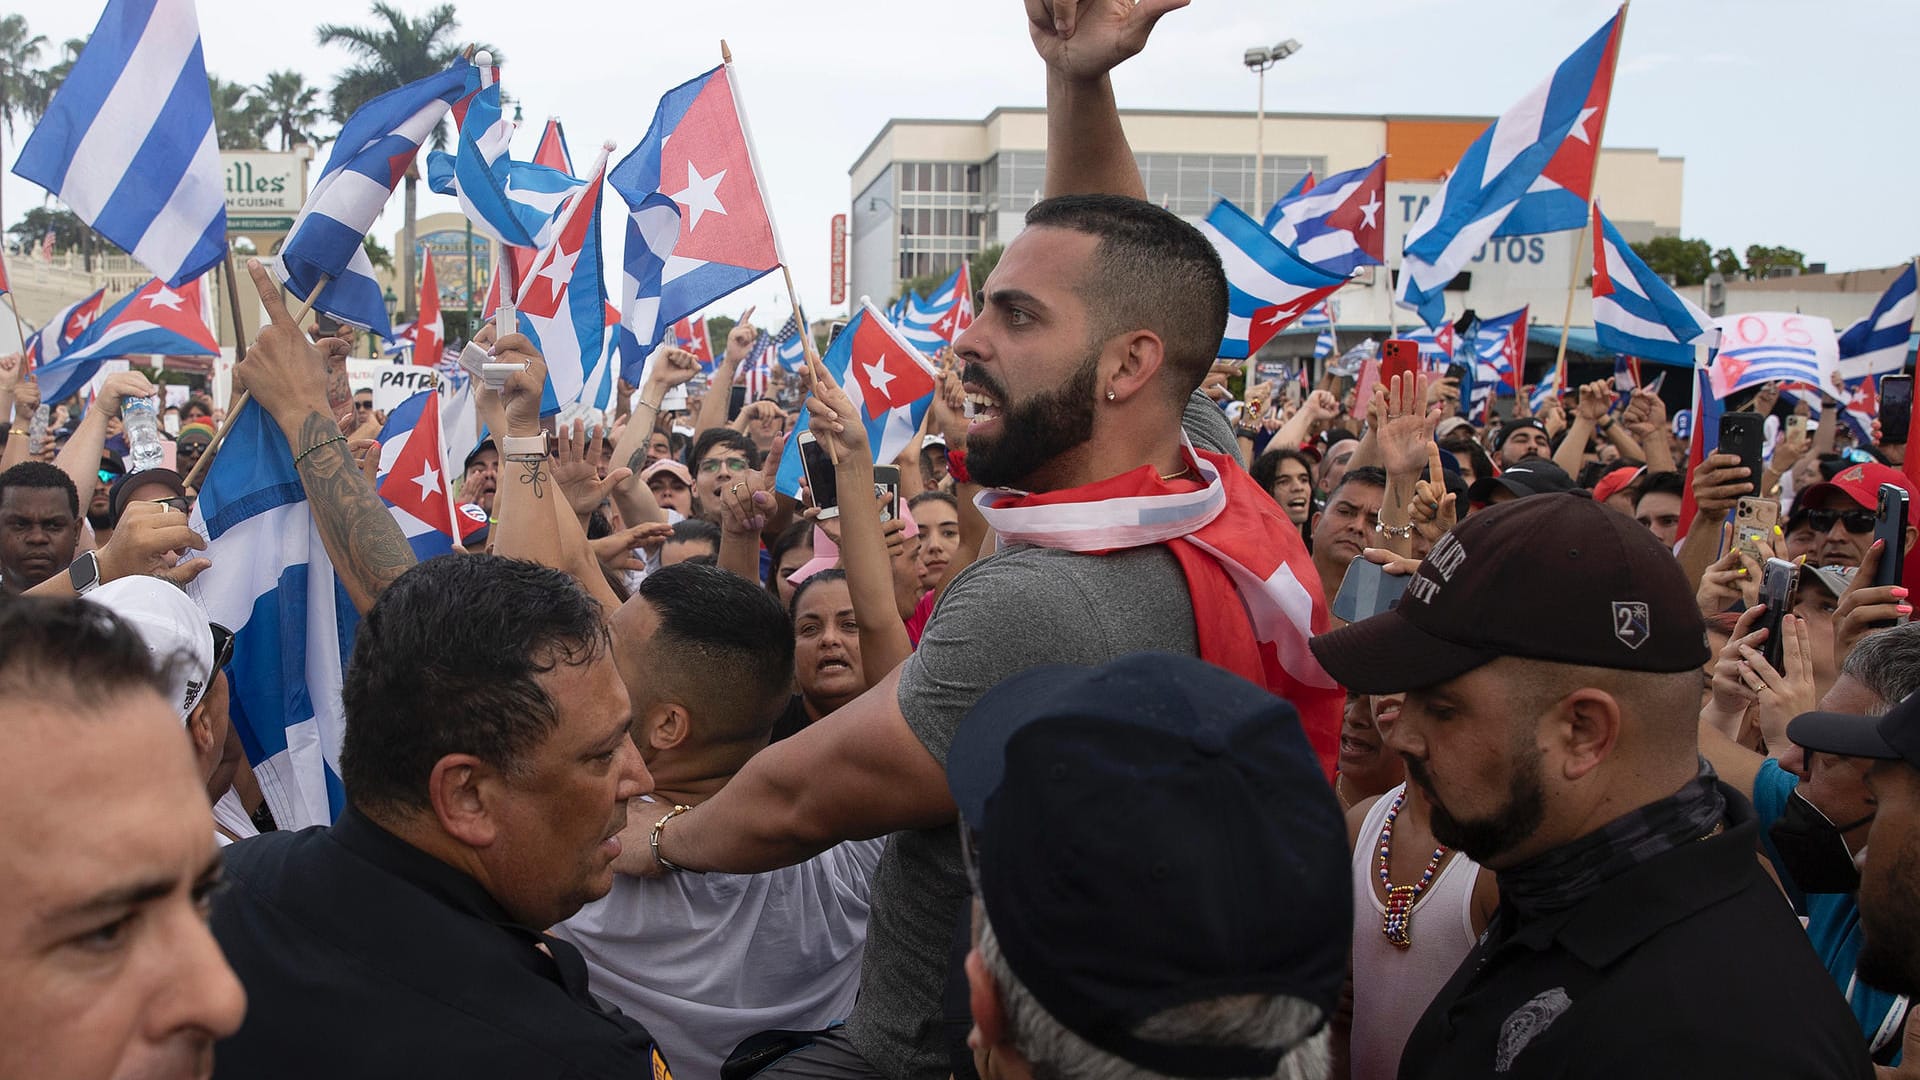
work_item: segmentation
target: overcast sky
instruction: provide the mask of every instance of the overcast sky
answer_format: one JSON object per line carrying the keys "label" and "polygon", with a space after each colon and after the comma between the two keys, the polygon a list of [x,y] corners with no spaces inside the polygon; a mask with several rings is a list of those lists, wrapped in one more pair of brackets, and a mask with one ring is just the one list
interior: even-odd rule
{"label": "overcast sky", "polygon": [[[496,42],[509,56],[503,83],[526,110],[515,156],[529,156],[545,115],[560,116],[581,169],[604,139],[627,151],[645,131],[661,92],[716,64],[721,35],[732,45],[776,221],[802,297],[815,315],[825,314],[829,219],[849,204],[848,168],[889,117],[981,117],[996,106],[1043,104],[1042,71],[1016,0],[907,3],[872,0],[705,0],[699,4],[589,0],[465,0],[458,5],[462,38]],[[1837,269],[1892,265],[1920,251],[1920,212],[1914,197],[1920,142],[1912,137],[1911,72],[1920,69],[1920,4],[1909,0],[1639,0],[1630,13],[1605,141],[1686,158],[1682,233],[1724,247],[1783,243]],[[1305,48],[1268,74],[1269,110],[1494,115],[1512,104],[1612,13],[1606,0],[1360,0],[1291,5],[1266,0],[1200,0],[1162,20],[1145,52],[1121,68],[1115,83],[1123,107],[1252,109],[1256,82],[1239,61],[1245,47],[1296,37]],[[348,0],[302,5],[276,0],[197,0],[208,68],[225,79],[253,83],[274,69],[294,68],[324,88],[348,57],[316,45],[311,23],[367,21],[366,8]],[[11,0],[35,31],[55,43],[90,32],[102,6],[95,0]],[[8,173],[3,192],[8,223],[39,201],[40,189]],[[609,283],[618,283],[619,199],[609,198]],[[751,287],[732,303],[774,308],[775,276]],[[398,196],[375,230],[384,243],[401,224]],[[421,186],[421,214],[458,208]],[[402,10],[424,12],[427,0],[393,0]]]}

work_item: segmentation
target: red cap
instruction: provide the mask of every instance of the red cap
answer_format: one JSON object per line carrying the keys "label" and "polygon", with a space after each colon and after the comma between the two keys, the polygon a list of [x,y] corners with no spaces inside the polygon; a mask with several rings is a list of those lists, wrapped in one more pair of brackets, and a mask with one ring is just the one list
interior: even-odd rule
{"label": "red cap", "polygon": [[1878,463],[1856,463],[1843,470],[1831,480],[1813,485],[1795,498],[1796,505],[1811,505],[1814,498],[1828,490],[1838,489],[1863,509],[1873,510],[1878,507],[1881,484],[1895,484],[1906,491],[1910,502],[1920,502],[1920,492],[1901,470]]}
{"label": "red cap", "polygon": [[1645,471],[1644,467],[1623,466],[1615,469],[1606,474],[1593,489],[1593,501],[1604,503],[1613,495],[1618,493],[1637,480]]}

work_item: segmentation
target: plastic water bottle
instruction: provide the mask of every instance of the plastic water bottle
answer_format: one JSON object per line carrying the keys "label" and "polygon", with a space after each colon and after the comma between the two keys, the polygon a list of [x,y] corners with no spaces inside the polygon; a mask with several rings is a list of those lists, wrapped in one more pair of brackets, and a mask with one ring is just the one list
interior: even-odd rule
{"label": "plastic water bottle", "polygon": [[36,455],[42,452],[46,441],[51,415],[51,407],[43,403],[37,407],[30,421],[29,434],[29,452]]}
{"label": "plastic water bottle", "polygon": [[127,460],[130,473],[159,468],[163,466],[163,456],[154,401],[144,397],[128,397],[122,404],[122,417],[124,433],[129,449]]}

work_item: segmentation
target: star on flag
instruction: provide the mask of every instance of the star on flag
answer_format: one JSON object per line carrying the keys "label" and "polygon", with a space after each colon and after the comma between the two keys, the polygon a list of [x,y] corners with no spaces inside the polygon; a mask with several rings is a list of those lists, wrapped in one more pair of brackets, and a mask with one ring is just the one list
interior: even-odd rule
{"label": "star on flag", "polygon": [[686,229],[689,234],[698,227],[703,214],[710,212],[724,216],[727,212],[718,197],[718,187],[729,171],[723,167],[709,176],[701,175],[693,160],[689,158],[686,163],[687,186],[679,192],[669,195],[673,200],[685,207],[687,215]]}

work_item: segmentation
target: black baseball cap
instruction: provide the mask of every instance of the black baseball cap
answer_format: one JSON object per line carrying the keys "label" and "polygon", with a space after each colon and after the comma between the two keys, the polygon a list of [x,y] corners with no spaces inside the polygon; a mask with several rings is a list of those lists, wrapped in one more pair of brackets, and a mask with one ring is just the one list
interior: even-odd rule
{"label": "black baseball cap", "polygon": [[1503,656],[1624,670],[1671,673],[1699,668],[1710,659],[1705,623],[1680,565],[1645,526],[1577,492],[1539,495],[1475,511],[1438,542],[1414,574],[1401,601],[1390,611],[1311,639],[1309,647],[1328,673],[1349,691],[1374,694],[1394,693],[1443,683]]}
{"label": "black baseball cap", "polygon": [[1574,491],[1577,486],[1564,470],[1545,458],[1530,457],[1502,471],[1498,476],[1487,476],[1477,479],[1469,490],[1469,501],[1476,504],[1486,504],[1496,491],[1504,489],[1518,498],[1534,495]]}
{"label": "black baseball cap", "polygon": [[1076,1035],[1146,1070],[1187,1077],[1269,1076],[1288,1048],[1174,1046],[1133,1036],[1141,1021],[1178,1006],[1230,995],[1288,995],[1313,1003],[1330,1017],[1346,974],[1353,904],[1345,821],[1292,705],[1250,682],[1192,657],[1143,651],[1096,668],[1052,664],[1023,671],[983,694],[960,726],[946,758],[948,779],[975,862],[980,899],[1009,968],[1047,1011]]}
{"label": "black baseball cap", "polygon": [[1509,420],[1501,429],[1498,438],[1498,445],[1503,447],[1513,434],[1523,429],[1531,428],[1550,438],[1550,434],[1542,421],[1533,417],[1522,417]]}
{"label": "black baseball cap", "polygon": [[1788,739],[1809,751],[1852,757],[1886,760],[1903,760],[1911,767],[1920,768],[1920,694],[1912,694],[1879,717],[1829,712],[1810,712],[1794,718],[1787,728]]}
{"label": "black baseball cap", "polygon": [[137,488],[155,484],[163,486],[177,498],[186,498],[186,491],[183,479],[177,471],[163,468],[155,468],[124,475],[114,481],[111,486],[109,499],[111,512],[116,520],[125,512],[128,494]]}

